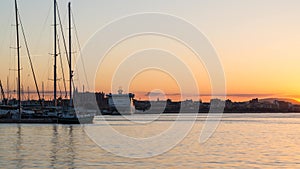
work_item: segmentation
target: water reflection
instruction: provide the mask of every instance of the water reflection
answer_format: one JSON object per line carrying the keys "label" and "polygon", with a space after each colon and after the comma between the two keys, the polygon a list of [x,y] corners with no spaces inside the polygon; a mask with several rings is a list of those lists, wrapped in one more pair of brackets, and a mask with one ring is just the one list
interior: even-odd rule
{"label": "water reflection", "polygon": [[21,152],[22,150],[22,141],[23,143],[22,136],[22,129],[20,124],[17,124],[17,130],[16,134],[17,136],[16,143],[15,147],[16,145],[16,160],[17,162],[16,167],[18,168],[22,168],[23,164],[23,160]]}
{"label": "water reflection", "polygon": [[76,158],[76,146],[74,143],[74,135],[73,126],[71,125],[61,125],[63,126],[57,125],[53,125],[52,129],[51,150],[50,156],[51,160],[51,164],[50,166],[51,168],[55,168],[64,166],[68,166],[70,168],[75,168],[74,161]]}
{"label": "water reflection", "polygon": [[[145,168],[197,168],[201,166],[203,168],[231,168],[235,167],[246,168],[286,168],[300,168],[300,148],[299,144],[300,140],[300,114],[270,114],[266,115],[244,114],[234,114],[230,115],[226,114],[224,118],[216,132],[210,140],[204,144],[199,144],[198,139],[203,123],[201,120],[196,122],[195,126],[185,139],[173,149],[166,153],[152,158],[140,159],[123,158],[107,152],[100,148],[93,142],[88,137],[80,125],[50,125],[0,124],[0,168],[112,168],[131,168],[138,166]],[[171,123],[168,119],[174,119],[169,115],[165,115],[166,121],[161,121],[145,128],[141,124],[113,126],[123,131],[129,135],[134,135],[137,133],[148,135],[155,133]],[[129,124],[122,121],[117,121],[117,117],[109,117],[113,120],[111,124]],[[157,143],[158,146],[163,143]]]}
{"label": "water reflection", "polygon": [[51,161],[51,168],[54,168],[56,165],[57,159],[58,143],[58,138],[57,125],[53,125],[52,130],[53,132],[51,141],[52,145],[51,153],[50,157]]}
{"label": "water reflection", "polygon": [[73,150],[77,147],[74,145],[73,134],[73,126],[69,126],[68,141],[68,150],[67,148],[68,156],[68,161],[70,168],[74,168],[75,167],[74,165],[74,161],[76,153],[74,152],[77,150]]}

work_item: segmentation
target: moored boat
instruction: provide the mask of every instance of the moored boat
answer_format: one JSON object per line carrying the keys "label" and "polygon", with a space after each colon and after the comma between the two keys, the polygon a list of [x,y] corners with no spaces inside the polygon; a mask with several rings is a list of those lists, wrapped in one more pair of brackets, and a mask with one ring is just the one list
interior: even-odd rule
{"label": "moored boat", "polygon": [[[56,66],[56,57],[58,56],[57,47],[57,42],[56,17],[57,4],[56,0],[54,0],[54,100],[53,104],[45,106],[42,104],[37,85],[35,78],[35,83],[39,97],[39,101],[42,105],[29,105],[25,106],[21,104],[20,73],[20,57],[19,53],[20,48],[19,35],[19,21],[18,12],[17,1],[15,0],[16,29],[17,39],[17,44],[18,68],[17,66],[18,74],[18,85],[17,96],[18,96],[16,105],[0,105],[0,123],[52,123],[71,124],[88,123],[92,123],[94,118],[94,113],[81,113],[77,114],[74,109],[72,102],[72,80],[73,72],[71,68],[71,33],[71,6],[69,2],[69,61],[68,59],[69,64],[70,80],[69,78],[70,86],[70,97],[69,102],[68,109],[64,110],[65,105],[58,105],[57,101],[56,92],[57,83]],[[1,91],[4,99],[4,94],[3,89],[1,83]],[[31,61],[30,59],[31,66],[33,73],[34,79],[35,77]],[[27,48],[27,50],[29,56],[29,51]],[[24,31],[23,35],[25,39]],[[23,26],[21,30],[23,31]],[[21,21],[20,24],[22,26]],[[26,41],[25,43],[27,47]]]}

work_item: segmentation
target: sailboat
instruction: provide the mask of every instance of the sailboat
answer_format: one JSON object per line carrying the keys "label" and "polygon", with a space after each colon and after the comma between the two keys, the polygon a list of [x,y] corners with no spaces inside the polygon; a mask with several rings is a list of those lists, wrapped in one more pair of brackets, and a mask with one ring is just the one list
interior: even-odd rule
{"label": "sailboat", "polygon": [[[42,104],[41,107],[42,109],[38,110],[40,115],[38,118],[31,118],[21,119],[21,116],[26,113],[22,113],[20,91],[20,81],[18,84],[18,108],[13,109],[19,111],[18,116],[19,118],[4,119],[0,122],[26,123],[49,123],[72,124],[79,124],[92,123],[94,118],[94,113],[76,113],[72,101],[72,79],[73,73],[71,65],[71,58],[72,60],[71,53],[71,3],[69,3],[69,61],[70,83],[70,98],[68,106],[62,105],[58,105],[57,92],[57,62],[56,64],[58,54],[57,51],[57,24],[56,20],[57,14],[57,2],[58,1],[54,0],[54,96],[53,105],[43,106]],[[18,60],[19,62],[19,49],[18,30],[17,26],[17,37]],[[20,68],[18,63],[18,79],[20,79]],[[17,16],[16,17],[16,21],[18,26],[18,20]],[[16,4],[16,16],[17,15],[17,9],[17,5]],[[28,111],[34,111],[32,109]]]}
{"label": "sailboat", "polygon": [[[72,52],[71,29],[71,25],[72,21],[71,16],[71,4],[69,1],[68,5],[68,9],[69,27],[69,61],[68,59],[69,65],[69,94],[70,96],[69,105],[65,107],[63,107],[62,113],[58,115],[58,123],[67,124],[80,124],[93,123],[94,115],[93,113],[82,112],[78,112],[81,110],[75,110],[72,97],[72,82],[73,78],[72,63]],[[56,70],[54,70],[54,104],[57,105],[56,100]],[[54,11],[54,25],[57,25],[56,24],[56,9]],[[54,44],[54,55],[56,58],[56,41]],[[55,26],[54,35],[56,39],[56,26]],[[54,65],[54,69],[56,69],[56,59],[54,59],[55,61]],[[56,8],[56,0],[54,0],[54,4]]]}
{"label": "sailboat", "polygon": [[[17,0],[15,0],[16,29],[16,40],[18,65],[17,68],[18,73],[17,97],[17,105],[0,105],[0,123],[54,123],[71,124],[88,123],[92,123],[94,118],[94,114],[78,113],[76,114],[72,101],[72,78],[71,55],[71,5],[69,2],[69,33],[70,37],[69,42],[69,55],[70,87],[70,96],[69,105],[66,107],[57,104],[57,88],[56,90],[57,84],[56,60],[57,56],[57,44],[56,13],[57,4],[56,0],[54,0],[54,106],[45,106],[41,103],[41,107],[39,108],[36,106],[28,110],[23,110],[21,103],[21,85],[20,78],[21,80],[20,65],[20,54],[19,25],[18,8],[17,4]],[[37,82],[35,78],[36,87],[38,92]],[[41,101],[40,96],[38,91],[39,99]],[[2,91],[4,89],[1,87]],[[34,74],[33,67],[32,69]],[[39,113],[35,113],[38,111]]]}
{"label": "sailboat", "polygon": [[[17,89],[17,104],[9,105],[5,104],[0,106],[1,113],[2,113],[0,121],[0,123],[50,123],[54,122],[52,118],[38,117],[35,116],[35,112],[32,110],[24,110],[22,109],[21,100],[21,71],[20,64],[21,66],[20,59],[20,48],[19,27],[19,22],[18,9],[17,0],[15,0],[15,6],[14,4],[15,9],[15,13],[16,31],[16,40],[17,60]],[[4,94],[2,84],[1,85],[1,92],[4,98]],[[25,36],[24,33],[23,28],[22,26],[23,35]],[[4,100],[6,99],[5,97]]]}

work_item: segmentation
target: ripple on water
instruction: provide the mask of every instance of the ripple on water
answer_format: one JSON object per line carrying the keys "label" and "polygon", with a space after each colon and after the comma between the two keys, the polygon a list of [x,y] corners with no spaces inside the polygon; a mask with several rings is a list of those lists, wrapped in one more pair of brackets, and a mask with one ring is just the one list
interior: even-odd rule
{"label": "ripple on water", "polygon": [[[186,138],[175,147],[166,153],[150,158],[140,159],[136,159],[120,157],[105,151],[99,147],[88,138],[81,125],[24,125],[0,124],[0,166],[6,168],[121,168],[130,168],[134,167],[149,168],[165,167],[172,168],[188,167],[195,168],[201,167],[206,168],[233,168],[231,167],[252,168],[256,167],[265,168],[281,168],[285,167],[294,168],[300,168],[300,118],[299,114],[225,114],[217,130],[209,140],[203,144],[198,143],[200,132],[206,115],[201,114],[198,118],[193,128]],[[177,115],[162,115],[161,120],[150,125],[146,123],[132,123],[122,119],[117,116],[107,118],[114,127],[127,134],[130,135],[145,137],[161,132],[174,121]],[[139,115],[137,120],[143,120],[146,116]],[[183,123],[190,122],[187,114]],[[101,128],[101,120],[98,119]]]}

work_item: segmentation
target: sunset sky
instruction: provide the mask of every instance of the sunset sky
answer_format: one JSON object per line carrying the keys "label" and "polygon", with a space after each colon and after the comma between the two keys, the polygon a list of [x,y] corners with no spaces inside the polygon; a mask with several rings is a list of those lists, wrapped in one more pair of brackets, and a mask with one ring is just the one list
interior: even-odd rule
{"label": "sunset sky", "polygon": [[[205,35],[214,47],[222,64],[226,80],[226,87],[228,98],[235,100],[245,100],[255,97],[263,98],[270,97],[288,97],[300,100],[300,18],[300,0],[216,0],[204,1],[194,0],[190,1],[170,0],[163,1],[159,0],[144,1],[138,0],[71,0],[75,22],[81,47],[89,46],[89,41],[100,28],[119,18],[137,13],[150,12],[169,14],[183,19],[193,25]],[[180,91],[180,87],[188,89],[189,80],[183,84],[178,84],[178,78],[184,78],[184,74],[170,73],[155,69],[142,70],[129,80],[128,88],[119,78],[112,84],[112,76],[122,63],[127,63],[127,69],[121,73],[125,73],[128,69],[144,62],[151,62],[150,58],[157,57],[160,63],[168,63],[179,70],[182,63],[191,71],[199,88],[200,93],[203,97],[209,95],[211,90],[210,76],[205,67],[205,63],[201,62],[191,50],[182,44],[167,37],[152,35],[144,35],[130,38],[118,44],[105,56],[97,56],[97,51],[94,51],[94,58],[104,57],[97,70],[96,81],[91,80],[94,76],[89,77],[89,84],[95,84],[95,91],[116,92],[119,86],[123,87],[126,92],[135,92],[138,98],[146,98],[147,92],[160,90],[166,93],[168,97],[175,98]],[[52,90],[52,77],[53,57],[48,54],[53,52],[53,0],[18,0],[19,9],[37,74],[37,78],[40,84],[44,81],[46,90]],[[7,76],[10,82],[10,90],[15,89],[15,72],[8,69],[15,69],[16,61],[15,56],[16,50],[9,47],[15,47],[14,7],[13,0],[1,0],[0,11],[0,77],[6,91]],[[21,46],[22,64],[22,83],[25,87],[29,86],[30,90],[34,90],[33,82],[25,49],[22,38]],[[65,33],[67,33],[67,6],[68,0],[58,0]],[[83,83],[90,90],[82,77],[78,78],[76,70],[74,79],[80,90]],[[78,46],[74,38],[73,45],[76,59],[80,59]],[[192,90],[185,90],[186,98],[194,98]],[[89,73],[89,61],[85,61],[85,70]],[[140,52],[145,49],[163,49],[155,50]],[[133,56],[132,60],[123,60],[129,56]],[[59,87],[63,91],[63,85],[60,80]]]}

